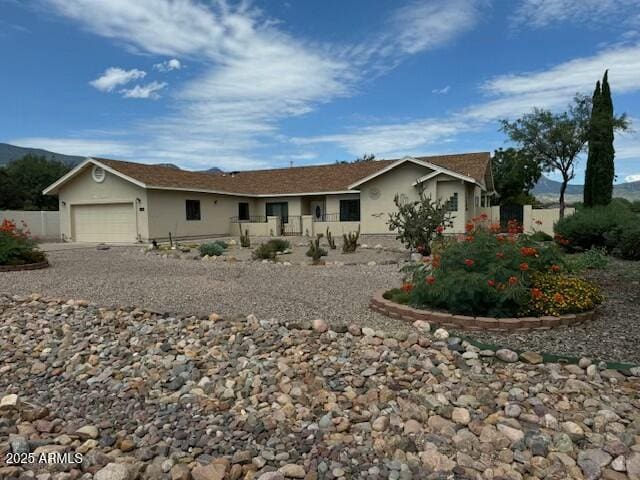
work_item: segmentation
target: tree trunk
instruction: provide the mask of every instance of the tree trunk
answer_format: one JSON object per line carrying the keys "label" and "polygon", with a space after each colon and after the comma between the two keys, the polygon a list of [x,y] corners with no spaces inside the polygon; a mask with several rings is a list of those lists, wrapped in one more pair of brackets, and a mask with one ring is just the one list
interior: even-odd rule
{"label": "tree trunk", "polygon": [[563,175],[563,179],[560,190],[559,203],[559,218],[562,219],[564,218],[565,206],[565,193],[567,186],[568,182],[568,178],[564,176]]}

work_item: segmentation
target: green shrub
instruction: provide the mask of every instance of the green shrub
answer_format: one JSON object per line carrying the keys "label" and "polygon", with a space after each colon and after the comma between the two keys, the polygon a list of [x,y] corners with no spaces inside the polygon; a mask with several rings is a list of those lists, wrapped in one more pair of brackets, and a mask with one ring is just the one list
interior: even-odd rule
{"label": "green shrub", "polygon": [[623,230],[628,226],[638,222],[638,217],[622,202],[613,202],[609,205],[583,209],[558,221],[555,227],[556,239],[567,251],[572,252],[586,251],[594,247],[603,247],[610,251],[616,248],[620,240]]}
{"label": "green shrub", "polygon": [[311,257],[314,262],[318,262],[323,256],[327,256],[328,252],[320,246],[320,239],[322,238],[322,234],[318,234],[316,240],[311,240],[309,244],[309,248],[306,253],[306,256]]}
{"label": "green shrub", "polygon": [[212,242],[208,243],[200,244],[199,249],[200,255],[203,256],[207,255],[210,256],[219,256],[223,254],[225,249],[220,243],[216,242]]}
{"label": "green shrub", "polygon": [[0,226],[0,265],[20,265],[40,262],[46,260],[45,253],[39,250],[35,241],[31,238],[25,224],[19,229],[13,221],[5,219]]}
{"label": "green shrub", "polygon": [[488,229],[471,225],[464,240],[450,245],[439,254],[432,256],[429,263],[409,268],[411,288],[406,288],[410,298],[410,303],[416,306],[443,309],[456,314],[502,317],[510,317],[518,315],[531,298],[532,275],[541,272],[560,272],[565,268],[561,253],[554,244],[539,246],[524,234],[494,235]]}
{"label": "green shrub", "polygon": [[594,247],[582,253],[578,253],[570,255],[565,258],[568,270],[575,273],[578,273],[588,269],[598,270],[606,267],[609,262],[606,249]]}
{"label": "green shrub", "polygon": [[226,241],[222,240],[216,240],[213,242],[219,245],[224,249],[226,250],[228,247],[228,243]]}
{"label": "green shrub", "polygon": [[618,248],[621,257],[630,260],[640,260],[640,225],[636,224],[627,226],[623,231],[619,239]]}
{"label": "green shrub", "polygon": [[553,237],[545,232],[543,231],[537,231],[530,235],[531,239],[538,242],[544,242],[553,241]]}
{"label": "green shrub", "polygon": [[267,242],[268,245],[270,245],[270,248],[274,249],[275,252],[283,252],[290,249],[290,242],[286,240],[277,238],[276,239],[272,239]]}
{"label": "green shrub", "polygon": [[253,259],[268,260],[272,260],[276,258],[276,254],[277,250],[274,249],[273,244],[269,242],[265,243],[262,243],[256,248],[252,254]]}

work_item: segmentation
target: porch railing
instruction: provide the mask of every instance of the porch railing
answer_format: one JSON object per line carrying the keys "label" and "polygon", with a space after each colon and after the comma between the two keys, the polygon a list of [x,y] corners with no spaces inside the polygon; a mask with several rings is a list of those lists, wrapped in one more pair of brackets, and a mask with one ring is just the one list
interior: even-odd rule
{"label": "porch railing", "polygon": [[267,217],[265,216],[251,216],[240,219],[238,216],[232,216],[234,217],[230,217],[231,223],[267,223]]}
{"label": "porch railing", "polygon": [[339,222],[340,220],[340,214],[338,213],[324,213],[319,216],[313,216],[313,222]]}

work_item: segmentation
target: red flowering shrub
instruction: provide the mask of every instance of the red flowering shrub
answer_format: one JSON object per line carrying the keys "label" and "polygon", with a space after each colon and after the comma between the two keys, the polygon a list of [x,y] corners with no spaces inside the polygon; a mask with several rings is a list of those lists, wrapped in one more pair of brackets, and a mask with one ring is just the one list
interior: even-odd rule
{"label": "red flowering shrub", "polygon": [[[493,228],[485,225],[485,220],[479,218],[460,240],[449,245],[430,261],[409,268],[409,281],[413,286],[409,293],[409,303],[418,307],[442,309],[451,313],[480,316],[511,317],[538,311],[530,306],[548,296],[544,285],[535,284],[534,277],[539,274],[557,275],[565,268],[559,249],[553,244],[541,246],[522,233],[520,227],[514,222],[509,222],[509,234],[495,234]],[[554,293],[563,294],[554,287]]]}
{"label": "red flowering shrub", "polygon": [[46,259],[45,254],[38,249],[34,240],[30,237],[30,233],[23,221],[21,227],[17,227],[16,223],[10,220],[6,219],[0,225],[0,265],[19,265],[39,262]]}

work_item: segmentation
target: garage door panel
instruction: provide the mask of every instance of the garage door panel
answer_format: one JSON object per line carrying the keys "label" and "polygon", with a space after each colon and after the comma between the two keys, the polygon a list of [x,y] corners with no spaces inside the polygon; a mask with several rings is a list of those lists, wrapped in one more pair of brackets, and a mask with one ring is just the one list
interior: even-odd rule
{"label": "garage door panel", "polygon": [[80,242],[104,242],[109,243],[132,242],[136,241],[135,220],[133,204],[94,204],[90,205],[79,205],[73,206],[73,216],[74,240]]}

